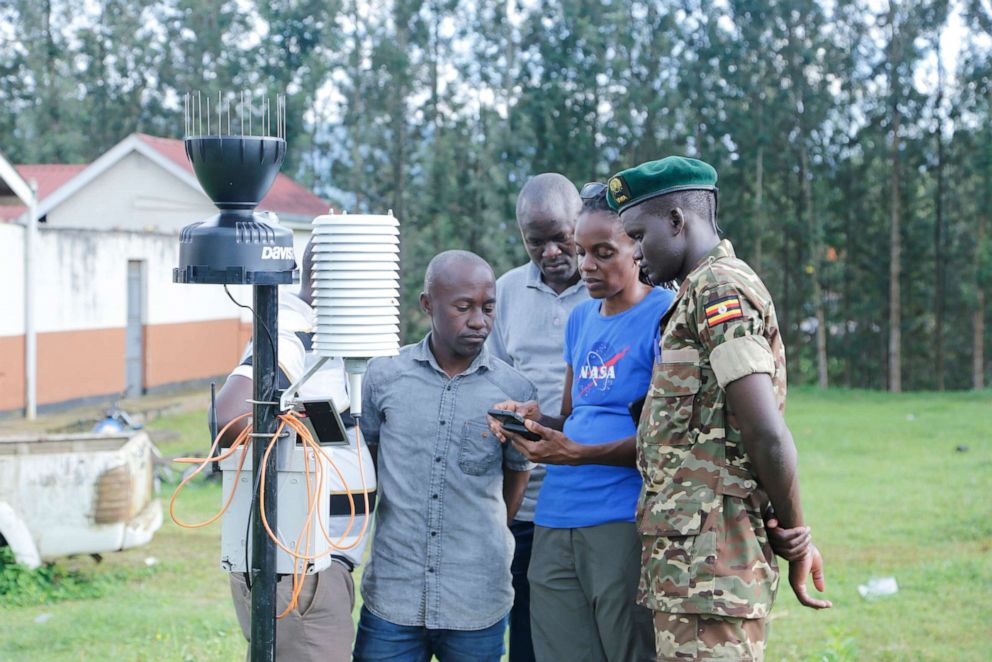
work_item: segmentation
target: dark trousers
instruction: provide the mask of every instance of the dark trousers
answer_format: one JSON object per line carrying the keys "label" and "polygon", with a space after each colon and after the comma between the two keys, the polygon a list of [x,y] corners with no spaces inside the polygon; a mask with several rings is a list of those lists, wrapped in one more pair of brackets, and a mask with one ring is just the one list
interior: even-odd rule
{"label": "dark trousers", "polygon": [[442,662],[499,662],[505,650],[504,642],[507,620],[505,616],[495,624],[484,629],[463,631],[398,625],[376,616],[363,606],[361,610],[357,636],[354,651],[353,662],[427,662],[435,657]]}
{"label": "dark trousers", "polygon": [[532,561],[529,572],[532,606],[532,634],[536,658],[541,662],[656,662],[654,622],[651,611],[636,604],[641,558],[640,536],[634,522],[613,522],[594,526],[566,529],[535,527]]}
{"label": "dark trousers", "polygon": [[530,562],[534,531],[534,522],[514,520],[509,527],[515,538],[515,550],[511,567],[514,600],[509,619],[509,662],[535,662],[531,633],[530,606],[530,588],[527,575]]}

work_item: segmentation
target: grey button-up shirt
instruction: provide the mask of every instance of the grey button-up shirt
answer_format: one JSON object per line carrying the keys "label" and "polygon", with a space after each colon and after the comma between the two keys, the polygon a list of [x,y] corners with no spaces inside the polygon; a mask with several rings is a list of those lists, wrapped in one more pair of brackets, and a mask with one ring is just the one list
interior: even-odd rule
{"label": "grey button-up shirt", "polygon": [[368,444],[378,446],[379,497],[371,555],[362,580],[363,603],[374,614],[396,624],[437,629],[476,630],[491,626],[509,612],[513,597],[510,569],[514,543],[506,522],[507,513],[502,493],[503,468],[525,472],[533,466],[509,444],[502,445],[489,431],[485,414],[492,404],[504,399],[523,400],[535,398],[535,386],[511,367],[491,355],[485,347],[465,372],[452,379],[440,368],[429,347],[429,335],[418,344],[403,347],[397,357],[379,358],[370,362],[363,386],[363,413],[359,422]]}
{"label": "grey button-up shirt", "polygon": [[[541,409],[545,414],[556,416],[560,413],[566,367],[563,355],[564,332],[569,315],[576,305],[590,298],[587,289],[581,281],[558,294],[542,280],[540,271],[536,264],[530,262],[506,273],[497,280],[496,322],[487,343],[494,354],[514,367],[535,384]],[[526,493],[516,519],[526,521],[533,521],[536,503],[545,472],[544,467],[538,464],[532,472]]]}

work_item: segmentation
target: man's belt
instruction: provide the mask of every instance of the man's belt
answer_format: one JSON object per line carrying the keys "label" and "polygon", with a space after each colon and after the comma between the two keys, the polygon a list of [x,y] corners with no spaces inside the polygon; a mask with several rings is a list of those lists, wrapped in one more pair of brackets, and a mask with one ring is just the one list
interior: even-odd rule
{"label": "man's belt", "polygon": [[353,572],[356,566],[352,560],[345,556],[341,555],[331,554],[331,560],[339,562],[346,567],[349,573]]}
{"label": "man's belt", "polygon": [[[345,566],[349,573],[353,572],[356,566],[354,562],[347,557],[342,555],[332,554],[330,557],[332,561],[336,561]],[[292,577],[292,574],[277,574],[277,583],[282,581],[283,578]]]}

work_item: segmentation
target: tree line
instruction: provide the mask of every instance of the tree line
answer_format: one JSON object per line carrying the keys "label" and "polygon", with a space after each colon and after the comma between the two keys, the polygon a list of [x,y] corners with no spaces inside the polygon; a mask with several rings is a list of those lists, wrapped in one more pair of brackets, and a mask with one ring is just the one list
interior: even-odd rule
{"label": "tree line", "polygon": [[[793,382],[890,390],[983,388],[989,375],[988,293],[992,277],[992,8],[986,0],[725,0],[330,0],[93,0],[81,6],[68,0],[5,0],[0,6],[0,129],[3,151],[17,163],[88,162],[133,131],[181,138],[182,93],[246,89],[288,94],[290,153],[284,170],[342,209],[394,213],[403,223],[405,336],[414,340],[427,326],[415,303],[424,266],[434,252],[455,246],[477,251],[500,272],[526,260],[514,223],[514,197],[528,176],[543,171],[560,171],[580,185],[646,160],[682,153],[712,162],[720,174],[720,223],[741,256],[755,266],[776,299]],[[949,67],[948,43],[958,51]]]}

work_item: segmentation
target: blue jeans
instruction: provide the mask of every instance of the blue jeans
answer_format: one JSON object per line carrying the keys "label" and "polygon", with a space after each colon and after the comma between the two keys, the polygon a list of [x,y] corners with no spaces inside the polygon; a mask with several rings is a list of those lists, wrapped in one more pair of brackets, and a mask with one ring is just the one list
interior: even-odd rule
{"label": "blue jeans", "polygon": [[405,626],[392,623],[376,616],[363,606],[361,611],[354,651],[353,662],[427,662],[435,655],[440,662],[499,662],[505,650],[504,639],[507,623],[507,616],[487,629],[468,631],[433,629],[417,626]]}
{"label": "blue jeans", "polygon": [[534,522],[515,520],[509,525],[515,539],[515,550],[511,567],[514,601],[510,614],[509,655],[509,662],[535,662],[535,658],[531,636],[530,607],[530,589],[527,575],[530,562],[534,533]]}

